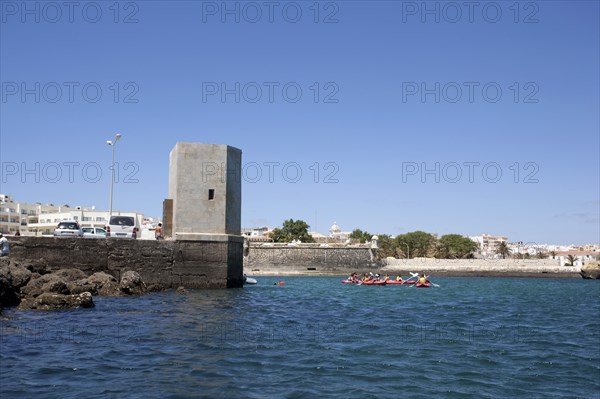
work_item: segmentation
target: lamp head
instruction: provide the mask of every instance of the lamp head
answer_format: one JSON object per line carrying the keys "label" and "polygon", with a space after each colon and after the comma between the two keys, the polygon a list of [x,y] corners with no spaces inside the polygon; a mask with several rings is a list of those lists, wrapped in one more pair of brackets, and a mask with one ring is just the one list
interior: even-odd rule
{"label": "lamp head", "polygon": [[106,143],[111,146],[113,145],[111,144],[113,144],[111,140],[107,140]]}
{"label": "lamp head", "polygon": [[121,136],[121,134],[117,133],[115,137],[115,142],[119,140],[120,140]]}

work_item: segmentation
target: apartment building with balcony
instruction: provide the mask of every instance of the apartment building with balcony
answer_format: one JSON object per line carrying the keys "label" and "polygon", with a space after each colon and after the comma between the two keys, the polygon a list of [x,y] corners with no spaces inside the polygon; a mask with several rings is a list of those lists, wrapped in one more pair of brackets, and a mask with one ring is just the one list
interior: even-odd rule
{"label": "apartment building with balcony", "polygon": [[482,235],[470,237],[469,238],[479,244],[481,256],[484,258],[496,258],[500,256],[496,252],[501,242],[507,242],[508,237],[504,236],[485,234]]}
{"label": "apartment building with balcony", "polygon": [[[68,205],[57,206],[52,204],[48,204],[44,205],[40,203],[31,204],[16,201],[11,197],[4,194],[0,194],[0,233],[8,235],[14,235],[18,230],[21,235],[52,235],[58,223],[63,220],[75,220],[79,222],[82,227],[104,227],[107,223],[109,219],[109,211],[98,211],[93,207],[89,208],[80,206],[72,207]],[[143,214],[135,212],[122,212],[113,210],[113,215],[134,216],[138,221],[139,226],[143,225],[144,218]]]}

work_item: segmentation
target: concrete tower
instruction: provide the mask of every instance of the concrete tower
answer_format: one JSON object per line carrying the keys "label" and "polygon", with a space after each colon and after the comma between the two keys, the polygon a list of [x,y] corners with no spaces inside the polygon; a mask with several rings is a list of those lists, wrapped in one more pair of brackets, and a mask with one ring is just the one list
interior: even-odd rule
{"label": "concrete tower", "polygon": [[173,261],[173,279],[181,281],[175,283],[191,287],[241,287],[243,283],[243,239],[241,232],[241,150],[225,145],[178,142],[170,153],[169,196],[164,203],[163,219],[165,238],[173,238],[176,249]]}
{"label": "concrete tower", "polygon": [[176,240],[205,240],[217,235],[232,235],[239,236],[241,228],[241,150],[227,145],[188,143],[178,142],[170,153],[169,197],[172,201],[172,237]]}

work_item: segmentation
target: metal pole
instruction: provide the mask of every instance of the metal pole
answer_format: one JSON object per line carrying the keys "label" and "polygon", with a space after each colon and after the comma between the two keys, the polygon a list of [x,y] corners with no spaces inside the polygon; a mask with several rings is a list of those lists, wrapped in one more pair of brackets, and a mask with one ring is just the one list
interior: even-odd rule
{"label": "metal pole", "polygon": [[110,192],[110,197],[109,216],[109,222],[112,215],[113,194],[114,170],[114,157],[116,140],[114,143],[113,141],[111,145],[112,149],[112,156],[111,171]]}

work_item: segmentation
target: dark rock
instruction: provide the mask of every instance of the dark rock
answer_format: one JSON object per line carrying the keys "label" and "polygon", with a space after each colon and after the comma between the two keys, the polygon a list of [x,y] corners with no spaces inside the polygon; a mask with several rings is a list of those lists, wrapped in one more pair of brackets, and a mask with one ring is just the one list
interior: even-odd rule
{"label": "dark rock", "polygon": [[36,273],[40,275],[48,274],[50,271],[46,260],[42,258],[39,259],[33,260],[31,260],[26,266],[26,268],[33,273]]}
{"label": "dark rock", "polygon": [[129,295],[140,295],[146,293],[147,289],[146,284],[142,280],[141,276],[137,272],[133,271],[127,271],[121,276],[120,288],[123,293]]}
{"label": "dark rock", "polygon": [[75,295],[66,295],[50,293],[44,293],[35,298],[27,298],[21,302],[18,309],[28,309],[51,310],[75,308],[88,308],[95,307],[92,298],[92,294],[88,292]]}
{"label": "dark rock", "polygon": [[59,276],[52,274],[46,274],[34,279],[30,280],[28,284],[20,290],[21,294],[26,297],[36,297],[44,293],[44,288],[48,289],[53,286],[53,284],[61,280]]}
{"label": "dark rock", "polygon": [[0,307],[4,307],[15,306],[19,304],[19,295],[17,291],[14,287],[9,279],[4,276],[0,276]]}
{"label": "dark rock", "polygon": [[72,294],[71,293],[65,282],[58,277],[42,285],[41,289],[42,293],[54,293],[66,295]]}
{"label": "dark rock", "polygon": [[97,272],[90,276],[87,280],[90,284],[94,286],[98,294],[102,296],[117,296],[122,295],[119,285],[115,277],[111,275],[104,272]]}
{"label": "dark rock", "polygon": [[20,300],[20,289],[30,281],[31,277],[31,272],[24,267],[10,261],[8,257],[0,258],[0,306],[15,306],[19,304]]}
{"label": "dark rock", "polygon": [[73,282],[67,283],[68,288],[71,294],[79,294],[85,292],[89,292],[93,295],[98,295],[97,287],[93,284],[91,284],[87,278]]}
{"label": "dark rock", "polygon": [[147,292],[159,292],[165,290],[165,288],[163,285],[155,283],[151,284],[150,283],[147,287]]}
{"label": "dark rock", "polygon": [[31,278],[31,272],[26,268],[15,262],[7,261],[0,264],[0,276],[7,278],[16,289],[18,289],[24,286],[28,283]]}
{"label": "dark rock", "polygon": [[590,262],[581,267],[580,275],[585,279],[600,279],[600,264],[597,262]]}
{"label": "dark rock", "polygon": [[188,293],[187,288],[186,290],[183,286],[179,286],[176,291],[179,294],[186,294]]}
{"label": "dark rock", "polygon": [[61,269],[54,273],[52,274],[55,274],[61,277],[64,281],[69,282],[74,282],[79,280],[84,279],[87,277],[86,273],[78,269],[69,268],[67,269]]}

